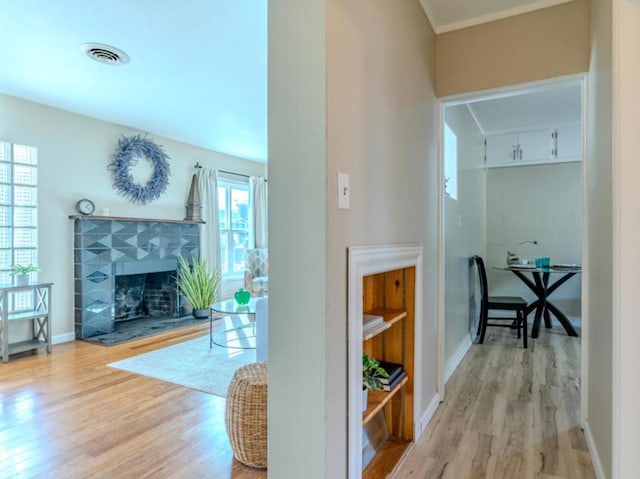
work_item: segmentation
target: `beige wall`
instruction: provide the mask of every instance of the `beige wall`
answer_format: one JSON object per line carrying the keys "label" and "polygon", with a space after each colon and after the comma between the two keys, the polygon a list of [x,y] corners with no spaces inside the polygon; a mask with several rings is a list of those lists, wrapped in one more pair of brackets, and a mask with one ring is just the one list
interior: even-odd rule
{"label": "beige wall", "polygon": [[466,351],[475,337],[475,326],[478,320],[479,310],[473,307],[480,300],[475,294],[474,286],[477,278],[475,267],[470,268],[470,260],[476,253],[484,257],[485,249],[485,233],[486,173],[484,167],[484,138],[465,105],[458,105],[445,108],[445,120],[457,137],[458,177],[457,198],[445,197],[444,225],[445,231],[444,251],[445,255],[445,307],[444,316],[445,338],[445,375],[451,373],[461,359],[460,354]]}
{"label": "beige wall", "polygon": [[[436,395],[436,322],[437,170],[436,107],[433,88],[433,33],[417,0],[390,2],[386,0],[329,0],[327,4],[327,94],[327,143],[328,147],[327,186],[328,243],[327,293],[328,370],[335,374],[327,379],[330,385],[345,381],[346,350],[344,346],[347,302],[346,265],[346,247],[353,245],[394,243],[418,243],[424,245],[424,283],[423,337],[417,340],[424,353],[422,368],[422,406],[416,410],[417,420]],[[329,416],[329,458],[344,460],[344,437],[345,417]],[[338,171],[349,173],[351,181],[351,210],[338,210],[336,206],[337,176]],[[328,401],[329,411],[343,411],[347,393],[334,387]],[[338,477],[343,465],[339,462],[333,465],[327,477]]]}
{"label": "beige wall", "polygon": [[[436,282],[437,142],[435,134],[437,113],[433,88],[433,34],[418,1],[389,2],[385,0],[269,1],[269,34],[270,122],[269,145],[271,278],[270,323],[270,475],[277,477],[341,478],[346,475],[347,333],[347,247],[351,245],[412,242],[425,245],[425,287],[424,336],[418,340],[426,354],[423,366],[424,400],[427,405],[436,395]],[[351,210],[337,210],[337,171],[351,175]]]}
{"label": "beige wall", "polygon": [[589,0],[575,0],[571,2],[492,22],[441,34],[436,37],[436,94],[440,97],[469,92],[478,91],[584,72],[589,69]]}
{"label": "beige wall", "polygon": [[171,158],[171,175],[168,190],[157,200],[145,206],[135,205],[117,194],[111,184],[111,175],[107,168],[118,139],[123,135],[135,134],[140,132],[117,125],[100,121],[13,97],[0,95],[0,140],[38,147],[39,168],[39,216],[39,264],[43,271],[39,275],[39,279],[54,282],[52,297],[53,319],[52,324],[54,341],[72,340],[74,328],[73,281],[73,222],[67,217],[75,213],[75,201],[85,197],[93,200],[98,214],[106,206],[113,216],[182,219],[185,215],[185,205],[194,164],[199,161],[202,165],[248,174],[265,175],[265,165],[232,157],[159,137],[154,137]]}
{"label": "beige wall", "polygon": [[[613,350],[612,456],[611,463],[612,471],[611,478],[624,479],[638,476],[640,468],[640,455],[638,451],[638,432],[640,428],[640,409],[637,402],[640,397],[640,376],[637,371],[640,360],[640,349],[637,342],[640,337],[640,325],[638,309],[638,293],[640,289],[640,218],[638,205],[640,205],[640,164],[638,160],[640,113],[640,58],[637,51],[640,40],[640,2],[636,0],[613,0],[613,167],[612,171],[613,213]],[[599,407],[594,403],[594,414]],[[593,335],[594,341],[601,339]],[[608,382],[602,382],[606,388]]]}

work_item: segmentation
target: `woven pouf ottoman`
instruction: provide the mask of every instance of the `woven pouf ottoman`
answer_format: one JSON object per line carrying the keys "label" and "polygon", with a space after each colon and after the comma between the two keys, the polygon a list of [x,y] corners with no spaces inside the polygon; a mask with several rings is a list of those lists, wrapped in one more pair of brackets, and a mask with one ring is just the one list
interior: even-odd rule
{"label": "woven pouf ottoman", "polygon": [[234,456],[237,460],[248,466],[263,469],[267,467],[267,406],[268,370],[266,361],[244,365],[235,372],[229,386],[227,393],[225,415],[225,423],[226,429]]}

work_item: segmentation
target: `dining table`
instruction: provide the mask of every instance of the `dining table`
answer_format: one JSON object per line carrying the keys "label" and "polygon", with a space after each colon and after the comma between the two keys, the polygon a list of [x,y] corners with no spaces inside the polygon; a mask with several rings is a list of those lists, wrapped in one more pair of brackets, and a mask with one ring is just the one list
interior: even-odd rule
{"label": "dining table", "polygon": [[505,266],[497,266],[493,268],[512,272],[535,294],[536,299],[527,305],[525,312],[527,316],[535,310],[535,317],[532,325],[531,338],[538,338],[541,322],[544,317],[545,328],[551,328],[551,316],[556,318],[569,336],[577,337],[578,334],[565,314],[549,300],[550,296],[561,286],[574,276],[581,273],[581,266],[574,264],[555,264],[548,267],[537,267],[533,265],[516,264]]}

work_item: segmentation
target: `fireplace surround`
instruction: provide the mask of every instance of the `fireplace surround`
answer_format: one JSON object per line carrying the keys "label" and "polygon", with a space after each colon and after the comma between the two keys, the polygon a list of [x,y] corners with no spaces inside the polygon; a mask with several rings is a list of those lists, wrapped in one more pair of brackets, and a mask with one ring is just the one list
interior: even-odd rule
{"label": "fireplace surround", "polygon": [[[116,319],[116,302],[115,298],[116,276],[138,276],[138,283],[141,275],[159,275],[154,280],[165,282],[160,287],[156,303],[162,303],[165,298],[167,304],[157,304],[158,309],[169,313],[165,316],[177,316],[190,313],[182,305],[176,288],[170,285],[172,271],[176,271],[179,257],[190,258],[199,254],[199,222],[149,219],[82,216],[71,216],[74,221],[74,249],[75,333],[76,340],[114,332]],[[169,297],[171,288],[175,290],[175,297]],[[122,319],[131,319],[136,313],[127,315]],[[162,280],[159,273],[166,273]]]}

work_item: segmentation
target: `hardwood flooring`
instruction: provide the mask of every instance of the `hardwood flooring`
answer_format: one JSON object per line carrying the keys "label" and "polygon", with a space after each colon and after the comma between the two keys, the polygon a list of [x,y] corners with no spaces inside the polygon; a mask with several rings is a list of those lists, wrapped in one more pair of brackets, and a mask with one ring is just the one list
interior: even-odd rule
{"label": "hardwood flooring", "polygon": [[522,348],[513,331],[501,328],[489,328],[484,345],[474,344],[447,384],[445,401],[440,405],[427,429],[394,475],[395,479],[470,479],[474,478],[511,479],[539,478],[544,479],[586,479],[595,478],[585,438],[580,426],[580,339],[567,336],[562,329],[542,330],[539,338],[530,341],[528,351]]}
{"label": "hardwood flooring", "polygon": [[233,459],[224,425],[224,399],[177,385],[111,368],[105,365],[114,361],[208,334],[208,323],[129,343],[108,347],[78,341],[54,346],[50,356],[42,351],[12,359],[8,364],[0,364],[0,478],[45,478],[49,479],[104,478],[202,478],[266,479],[266,472],[246,467]]}
{"label": "hardwood flooring", "polygon": [[[177,385],[107,367],[110,362],[208,334],[207,324],[112,347],[77,342],[55,345],[51,355],[41,352],[0,364],[0,478],[167,478],[266,479],[266,472],[247,468],[233,459],[224,427],[224,399]],[[560,330],[543,330],[540,338],[531,341],[527,351],[508,329],[490,328],[484,345],[474,345],[448,383],[446,397],[420,441],[413,448],[394,478],[492,479],[563,478],[595,478],[584,436],[579,426],[579,384],[580,362],[579,338],[570,338]]]}

